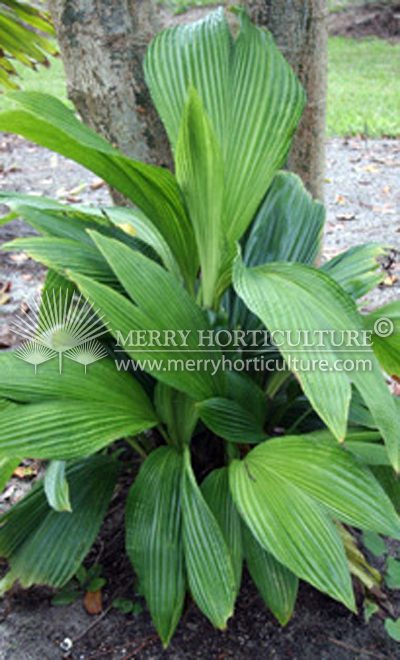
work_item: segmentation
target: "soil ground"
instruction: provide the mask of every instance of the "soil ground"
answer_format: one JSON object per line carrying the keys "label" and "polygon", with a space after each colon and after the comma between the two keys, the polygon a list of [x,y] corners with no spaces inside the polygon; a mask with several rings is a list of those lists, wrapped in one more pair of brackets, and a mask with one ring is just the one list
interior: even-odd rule
{"label": "soil ground", "polygon": [[[107,585],[104,591],[104,616],[94,617],[86,614],[81,601],[67,607],[55,607],[50,604],[51,591],[41,588],[16,593],[3,607],[3,620],[0,625],[0,660],[60,660],[66,656],[59,645],[66,637],[74,641],[69,657],[73,660],[116,660],[136,657],[157,660],[183,660],[191,658],[254,660],[267,658],[312,660],[316,657],[322,660],[345,660],[398,657],[398,646],[385,635],[382,622],[377,618],[367,627],[361,611],[356,615],[306,585],[302,585],[294,617],[283,630],[267,611],[253,586],[246,577],[234,616],[226,632],[215,631],[194,606],[190,605],[168,650],[163,650],[146,611],[139,615],[124,615],[108,607],[117,595],[133,595],[134,576],[123,548],[122,509],[116,497],[111,516],[106,520],[99,540],[89,559],[103,563]],[[330,258],[341,251],[362,242],[380,242],[400,250],[400,191],[398,183],[400,160],[400,141],[390,140],[370,141],[341,139],[329,141],[327,145],[327,174],[326,181],[327,217],[323,258]],[[3,189],[46,195],[72,202],[106,204],[109,200],[107,189],[94,176],[75,164],[15,137],[3,136],[0,141],[0,164]],[[9,300],[0,306],[0,346],[5,349],[15,342],[8,327],[21,303],[37,293],[45,274],[44,269],[23,255],[2,251],[0,255],[0,283],[7,284]],[[393,250],[394,259],[385,284],[366,299],[366,307],[372,308],[399,297],[400,285],[399,267]],[[0,243],[31,233],[31,229],[19,219],[0,228]],[[6,507],[21,496],[29,483],[14,478],[0,500],[0,506]],[[400,595],[390,596],[395,613],[400,616]],[[392,544],[392,552],[400,555],[400,544]]]}

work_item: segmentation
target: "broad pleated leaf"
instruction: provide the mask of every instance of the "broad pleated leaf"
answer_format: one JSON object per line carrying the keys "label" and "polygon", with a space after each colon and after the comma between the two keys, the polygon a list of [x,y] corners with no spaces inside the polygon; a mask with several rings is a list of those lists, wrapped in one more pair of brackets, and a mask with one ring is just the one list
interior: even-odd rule
{"label": "broad pleated leaf", "polygon": [[203,496],[211,511],[214,515],[220,527],[229,550],[235,577],[235,582],[236,594],[238,594],[240,588],[242,575],[243,559],[242,523],[231,496],[229,488],[229,477],[228,468],[224,467],[219,469],[213,470],[201,484],[201,491]]}
{"label": "broad pleated leaf", "polygon": [[321,270],[327,273],[340,284],[345,291],[355,299],[362,297],[377,286],[384,279],[384,272],[379,269],[378,257],[384,256],[385,251],[382,245],[371,243],[368,244],[356,246],[336,256],[321,266]]}
{"label": "broad pleated leaf", "polygon": [[[15,204],[15,199],[11,206],[18,209],[19,214],[38,231],[44,235],[75,242],[79,244],[93,248],[95,246],[88,232],[90,230],[95,230],[109,237],[120,241],[156,260],[158,259],[157,253],[151,246],[151,242],[142,240],[138,237],[133,225],[131,231],[126,231],[117,224],[113,224],[105,208],[93,209],[89,207],[77,208],[65,205],[60,207],[57,211],[44,208],[37,208],[26,205]],[[143,217],[140,211],[136,210],[136,214]]]}
{"label": "broad pleated leaf", "polygon": [[128,497],[126,512],[126,549],[140,580],[140,586],[155,625],[164,645],[168,644],[180,619],[183,607],[186,588],[185,580],[182,538],[181,487],[183,468],[183,456],[170,448],[162,447],[151,453],[142,466]]}
{"label": "broad pleated leaf", "polygon": [[155,425],[157,420],[132,401],[129,407],[123,408],[96,402],[91,403],[87,402],[60,399],[56,401],[46,401],[42,403],[19,404],[18,409],[4,413],[0,420],[0,457],[14,457],[23,456],[29,458],[56,459],[67,459],[87,456],[94,453],[112,442],[130,435],[135,435]]}
{"label": "broad pleated leaf", "polygon": [[11,398],[19,403],[5,409],[0,418],[0,457],[21,457],[63,459],[91,454],[115,440],[138,433],[155,425],[158,420],[152,405],[139,384],[131,375],[119,373],[111,361],[103,360],[92,365],[86,376],[81,365],[66,359],[61,376],[56,361],[50,361],[41,365],[40,375],[35,375],[32,365],[19,360],[11,353],[0,355],[0,396]]}
{"label": "broad pleated leaf", "polygon": [[259,592],[267,606],[282,625],[285,625],[291,618],[294,608],[297,596],[298,586],[298,579],[295,575],[279,562],[259,544],[245,524],[243,524],[243,539],[245,560],[250,574]]}
{"label": "broad pleated leaf", "polygon": [[232,371],[225,371],[226,381],[226,396],[235,401],[248,410],[257,424],[263,426],[266,420],[267,408],[266,394],[249,375],[244,372]]}
{"label": "broad pleated leaf", "polygon": [[186,202],[196,239],[200,262],[202,295],[205,306],[212,307],[214,299],[220,264],[222,240],[222,223],[224,184],[224,170],[221,152],[212,126],[195,89],[191,87],[183,114],[176,152],[176,176]]}
{"label": "broad pleated leaf", "polygon": [[[97,234],[93,233],[93,238],[123,286],[137,307],[113,291],[81,276],[73,276],[83,293],[99,305],[110,322],[111,330],[115,337],[126,340],[130,332],[135,330],[158,331],[176,331],[176,345],[163,346],[162,334],[159,346],[155,340],[152,346],[137,347],[125,343],[123,349],[135,358],[142,361],[159,362],[151,373],[157,378],[195,398],[206,398],[221,391],[224,385],[223,375],[219,372],[215,373],[202,362],[198,365],[197,360],[202,360],[208,355],[205,348],[199,349],[198,333],[208,330],[208,324],[204,313],[170,273],[157,264],[125,246]],[[188,333],[185,347],[179,331]],[[222,356],[218,353],[212,353],[215,363]],[[167,361],[172,359],[177,360],[172,367]],[[146,334],[146,341],[150,343],[150,335]],[[164,300],[168,304],[159,304]]]}
{"label": "broad pleated leaf", "polygon": [[372,441],[346,441],[346,449],[356,456],[364,465],[371,466],[390,466],[390,461],[384,446],[375,442],[376,435],[372,436]]}
{"label": "broad pleated leaf", "polygon": [[266,470],[265,480],[270,471],[300,489],[329,510],[333,517],[353,526],[396,537],[400,537],[400,521],[384,492],[368,470],[355,460],[352,454],[344,450],[333,441],[324,441],[302,436],[292,437],[287,436],[266,442],[251,451],[251,465],[258,464]]}
{"label": "broad pleated leaf", "polygon": [[391,376],[400,376],[400,301],[397,300],[386,305],[363,317],[364,324],[366,329],[372,332],[372,340],[374,352],[381,366],[386,373]]}
{"label": "broad pleated leaf", "polygon": [[65,473],[67,465],[65,461],[54,460],[50,462],[47,467],[44,482],[44,488],[48,504],[56,511],[72,511],[69,493],[69,485]]}
{"label": "broad pleated leaf", "polygon": [[190,462],[189,450],[185,450],[185,466],[182,487],[183,535],[186,570],[189,587],[194,600],[198,606],[216,628],[226,629],[227,621],[233,614],[235,598],[235,577],[229,550],[226,544],[222,531],[209,507],[206,503],[197,484]]}
{"label": "broad pleated leaf", "polygon": [[344,549],[335,526],[323,509],[311,496],[279,475],[255,457],[252,449],[244,461],[234,460],[230,466],[230,486],[233,498],[240,514],[260,545],[297,576],[309,582],[315,587],[342,602],[353,611],[355,607],[350,576]]}
{"label": "broad pleated leaf", "polygon": [[80,244],[75,241],[50,237],[34,237],[17,239],[3,245],[5,249],[20,251],[24,251],[34,260],[40,262],[62,274],[68,269],[81,273],[98,281],[109,285],[116,286],[117,282],[115,276],[110,268],[96,248],[86,245]]}
{"label": "broad pleated leaf", "polygon": [[[62,237],[72,238],[71,231],[78,241],[76,228],[78,223],[81,228],[91,228],[87,225],[96,223],[97,229],[110,236],[112,231],[111,223],[115,225],[114,237],[134,246],[136,241],[146,244],[160,257],[167,269],[174,273],[177,278],[181,277],[179,267],[166,241],[148,217],[138,209],[123,207],[109,206],[95,207],[80,204],[68,205],[60,203],[45,197],[39,197],[5,191],[0,191],[0,199],[6,204],[18,215],[22,216],[33,225],[39,226],[41,231]],[[91,238],[86,234],[85,241],[93,245]],[[81,230],[79,240],[83,239]],[[122,233],[126,237],[122,240]],[[4,224],[2,218],[0,224]]]}
{"label": "broad pleated leaf", "polygon": [[154,102],[167,130],[174,151],[175,150],[188,91],[191,86],[195,88],[210,119],[222,153],[225,170],[224,203],[224,226],[228,240],[236,240],[241,236],[256,212],[276,172],[285,162],[293,133],[299,121],[304,103],[304,94],[296,77],[274,44],[270,34],[251,24],[244,12],[240,12],[240,32],[234,42],[222,10],[211,13],[202,21],[174,27],[158,34],[148,49],[145,62],[145,74]]}
{"label": "broad pleated leaf", "polygon": [[71,465],[67,468],[66,475],[70,485],[72,513],[55,511],[49,507],[43,487],[43,482],[34,487],[32,491],[0,518],[0,555],[7,558],[10,564],[10,570],[0,582],[0,592],[4,593],[17,581],[26,589],[34,584],[44,584],[59,588],[65,584],[76,572],[93,544],[110,501],[120,469],[119,463],[110,457],[98,456]]}
{"label": "broad pleated leaf", "polygon": [[[309,266],[298,264],[273,263],[246,269],[238,257],[235,265],[234,278],[235,290],[252,312],[258,316],[270,331],[283,331],[277,337],[279,349],[291,370],[297,374],[303,389],[314,408],[335,436],[342,442],[345,438],[351,391],[350,382],[354,383],[370,410],[385,440],[392,463],[397,471],[400,466],[400,443],[398,431],[400,417],[372,351],[347,341],[349,336],[340,334],[351,330],[356,331],[358,342],[362,344],[363,323],[354,302],[335,281],[326,274]],[[337,361],[350,358],[354,361],[351,370],[337,370]],[[367,369],[357,369],[357,360],[368,360]],[[339,352],[337,345],[344,336],[343,345],[347,353]],[[313,341],[312,353],[306,344]],[[298,342],[297,348],[291,347],[289,339],[292,344]],[[312,359],[319,362],[309,365]],[[303,331],[310,331],[308,336]]]}
{"label": "broad pleated leaf", "polygon": [[299,177],[289,172],[279,172],[275,177],[269,190],[258,211],[243,249],[243,260],[246,266],[257,266],[270,261],[299,262],[312,265],[318,255],[325,216],[325,209],[319,201],[313,201]]}
{"label": "broad pleated leaf", "polygon": [[160,420],[165,424],[170,439],[175,446],[181,449],[190,442],[198,420],[198,413],[194,401],[185,393],[170,387],[164,383],[158,382],[155,390],[154,401],[156,410]]}
{"label": "broad pleated leaf", "polygon": [[197,269],[197,259],[193,231],[183,206],[178,186],[173,175],[167,170],[135,161],[125,157],[92,130],[76,119],[73,112],[55,98],[38,92],[19,92],[11,95],[13,99],[22,108],[0,113],[0,130],[18,134],[74,160],[98,175],[132,201],[150,218],[167,242],[180,266],[184,278],[192,285]]}
{"label": "broad pleated leaf", "polygon": [[53,360],[40,365],[40,375],[35,376],[32,365],[16,358],[13,352],[3,352],[0,356],[0,396],[6,398],[23,403],[62,400],[84,401],[88,403],[95,402],[128,410],[132,404],[142,409],[147,417],[154,419],[154,411],[150,402],[136,379],[129,374],[118,371],[113,360],[104,359],[93,364],[85,375],[82,366],[70,360],[64,360],[61,377],[57,366]]}
{"label": "broad pleated leaf", "polygon": [[375,466],[371,467],[371,470],[378,481],[390,499],[396,511],[400,516],[400,482],[397,475],[393,472],[392,468],[382,466]]}
{"label": "broad pleated leaf", "polygon": [[[257,266],[269,262],[298,262],[312,265],[315,261],[320,247],[325,215],[325,209],[321,203],[313,200],[300,179],[295,174],[288,172],[278,172],[273,181],[262,203],[243,243],[243,261],[246,266]],[[243,328],[254,329],[261,327],[259,319],[253,315],[240,298],[235,297],[233,302],[232,315],[232,323]]]}
{"label": "broad pleated leaf", "polygon": [[239,443],[259,443],[266,439],[266,435],[261,425],[255,421],[250,411],[234,401],[220,397],[216,397],[199,402],[196,407],[203,422],[217,435],[229,441]]}

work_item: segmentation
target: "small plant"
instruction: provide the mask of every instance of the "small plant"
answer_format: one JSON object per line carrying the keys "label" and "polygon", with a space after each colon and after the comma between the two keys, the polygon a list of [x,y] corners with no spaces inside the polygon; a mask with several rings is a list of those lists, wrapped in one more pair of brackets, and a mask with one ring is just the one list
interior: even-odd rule
{"label": "small plant", "polygon": [[[45,292],[57,287],[84,295],[104,314],[110,331],[98,338],[109,357],[92,364],[85,376],[80,365],[67,359],[60,375],[51,360],[41,365],[38,375],[10,352],[0,355],[0,455],[7,462],[22,456],[50,460],[49,475],[1,518],[0,553],[8,559],[10,570],[0,583],[3,593],[18,580],[23,587],[44,583],[59,589],[69,582],[93,544],[122,470],[133,479],[126,505],[126,548],[163,645],[167,646],[181,617],[187,591],[213,625],[223,630],[234,611],[244,563],[269,609],[283,626],[292,616],[300,578],[355,611],[351,572],[371,586],[379,579],[358,550],[346,525],[400,539],[395,473],[400,469],[399,406],[387,387],[381,366],[390,374],[399,373],[399,304],[362,316],[355,303],[381,280],[376,258],[384,252],[377,244],[354,248],[316,268],[324,219],[323,205],[311,199],[297,176],[282,170],[306,100],[300,84],[267,32],[252,25],[245,13],[239,11],[240,30],[234,39],[221,9],[198,23],[171,28],[159,34],[148,48],[145,64],[146,80],[171,142],[176,174],[126,158],[82,123],[60,102],[43,94],[13,94],[20,109],[0,114],[0,130],[19,133],[86,166],[131,200],[135,208],[68,207],[45,198],[2,192],[0,198],[42,235],[16,240],[4,247],[24,251],[49,267]],[[345,357],[353,362],[367,356],[371,369],[340,369],[340,336],[351,331]],[[308,358],[309,336],[320,333],[312,351],[318,365],[309,371],[300,362]],[[135,447],[142,462],[139,472],[125,458],[124,446]],[[354,339],[364,332],[373,340],[366,352]],[[381,316],[394,331],[385,335]],[[209,343],[217,335],[225,341]]]}
{"label": "small plant", "polygon": [[[384,557],[386,561],[386,569],[383,575],[383,581],[388,590],[396,590],[400,589],[400,560],[387,555],[388,553],[385,541],[377,534],[372,532],[365,532],[363,536],[363,540],[365,547],[377,557]],[[367,622],[369,622],[373,615],[378,614],[385,620],[385,629],[388,635],[397,642],[400,642],[400,619],[396,619],[391,608],[384,607],[380,608],[380,603],[375,594],[371,590],[371,594],[366,599],[364,605],[364,615]],[[384,601],[383,605],[387,605]]]}
{"label": "small plant", "polygon": [[82,599],[88,593],[94,593],[100,591],[106,584],[106,579],[102,577],[102,565],[95,563],[88,570],[84,566],[80,566],[75,575],[52,599],[53,605],[68,605]]}

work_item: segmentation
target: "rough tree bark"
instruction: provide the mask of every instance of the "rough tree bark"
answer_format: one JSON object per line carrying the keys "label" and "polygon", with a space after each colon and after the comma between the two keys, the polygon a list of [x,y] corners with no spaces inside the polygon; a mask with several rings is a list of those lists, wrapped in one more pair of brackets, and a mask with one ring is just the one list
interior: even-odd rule
{"label": "rough tree bark", "polygon": [[271,31],[278,46],[297,74],[305,89],[307,96],[307,103],[304,115],[295,136],[288,164],[289,169],[298,174],[314,197],[324,201],[325,143],[327,68],[327,27],[328,9],[326,0],[244,0],[253,21],[259,25],[266,27]]}
{"label": "rough tree bark", "polygon": [[[166,14],[154,0],[50,0],[49,5],[57,33],[68,82],[68,93],[84,121],[117,146],[128,156],[164,166],[171,166],[171,156],[164,131],[154,110],[143,78],[142,63],[147,44],[165,22]],[[304,117],[296,134],[288,167],[299,174],[312,194],[323,200],[326,77],[326,0],[243,0],[256,24],[268,27],[274,35],[278,45],[295,70],[306,89],[308,101]],[[199,17],[203,12],[195,10],[187,14],[177,17],[176,22],[185,22]]]}
{"label": "rough tree bark", "polygon": [[160,27],[155,0],[50,0],[49,7],[56,30],[67,79],[68,95],[75,105],[84,121],[128,156],[164,166],[171,165],[171,157],[166,135],[153,107],[143,74],[142,64],[145,51],[149,42]]}

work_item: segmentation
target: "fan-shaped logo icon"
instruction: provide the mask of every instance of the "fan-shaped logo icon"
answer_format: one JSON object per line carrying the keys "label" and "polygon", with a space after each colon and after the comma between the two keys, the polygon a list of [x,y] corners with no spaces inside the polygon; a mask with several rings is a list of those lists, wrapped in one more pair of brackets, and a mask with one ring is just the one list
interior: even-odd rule
{"label": "fan-shaped logo icon", "polygon": [[34,299],[25,312],[14,321],[10,329],[25,340],[24,344],[15,351],[15,356],[34,365],[36,374],[39,365],[58,356],[59,360],[59,372],[62,373],[63,356],[84,365],[85,373],[88,365],[107,356],[106,348],[96,339],[108,331],[107,324],[103,322],[104,316],[99,316],[100,309],[94,310],[93,305],[84,298],[71,295],[69,291],[64,292],[60,289],[59,291],[46,292],[37,303]]}

